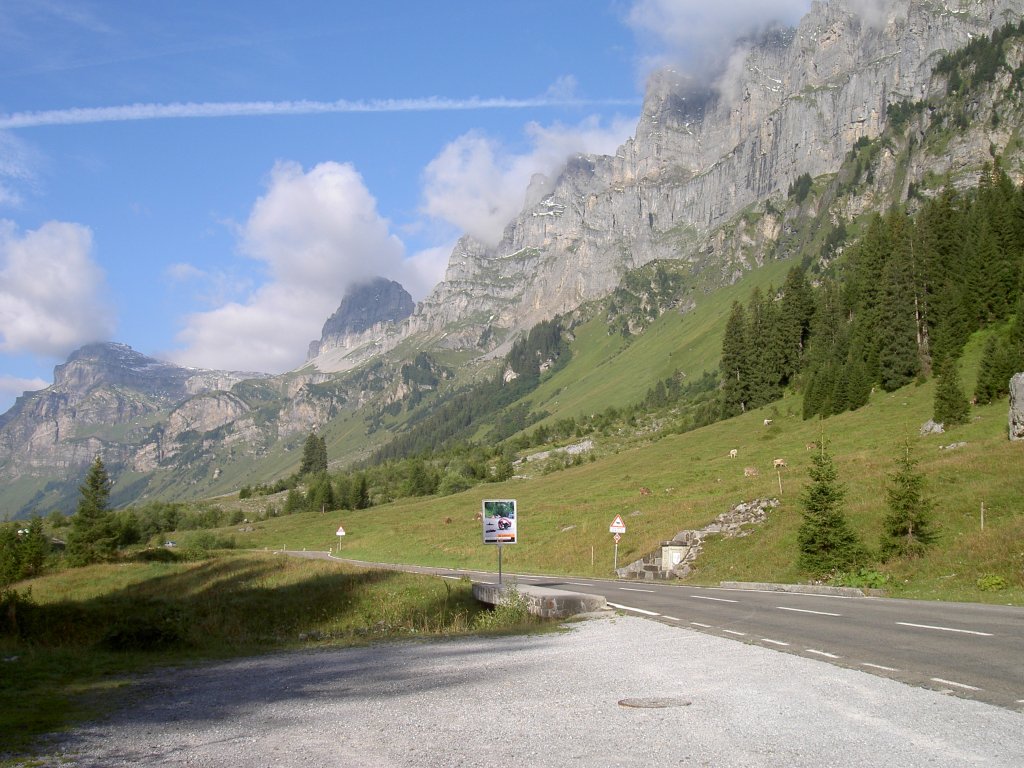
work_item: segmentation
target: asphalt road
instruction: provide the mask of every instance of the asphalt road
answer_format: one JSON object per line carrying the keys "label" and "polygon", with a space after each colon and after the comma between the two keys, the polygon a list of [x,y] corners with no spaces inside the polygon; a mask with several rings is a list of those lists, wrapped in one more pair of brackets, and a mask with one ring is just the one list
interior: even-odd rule
{"label": "asphalt road", "polygon": [[1024,716],[1004,709],[906,685],[860,672],[631,616],[614,616],[571,624],[565,631],[536,635],[465,638],[445,641],[384,643],[364,648],[328,648],[219,662],[178,670],[156,670],[123,689],[124,705],[108,716],[60,735],[35,765],[76,768],[128,766],[210,768],[306,768],[324,766],[447,768],[662,766],[764,767],[899,766],[1017,768],[1024,764]]}
{"label": "asphalt road", "polygon": [[[905,683],[1024,712],[1024,608],[981,604],[932,602],[878,598],[854,598],[775,592],[691,587],[672,584],[505,574],[506,581],[601,595],[616,608],[666,623],[866,672]],[[383,564],[357,563],[377,567],[394,567],[456,578],[467,576],[475,581],[494,582],[498,577],[493,573]],[[315,557],[327,557],[327,553],[295,553]]]}

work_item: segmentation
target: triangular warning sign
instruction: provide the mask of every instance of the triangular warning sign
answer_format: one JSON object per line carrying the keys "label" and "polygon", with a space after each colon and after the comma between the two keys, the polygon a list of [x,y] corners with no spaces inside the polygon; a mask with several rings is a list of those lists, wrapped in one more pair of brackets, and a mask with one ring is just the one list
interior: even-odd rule
{"label": "triangular warning sign", "polygon": [[625,525],[620,515],[616,515],[609,529],[610,532],[615,533],[625,533]]}
{"label": "triangular warning sign", "polygon": [[346,533],[343,527],[341,526],[340,525],[336,533],[337,536],[344,536],[347,534]]}

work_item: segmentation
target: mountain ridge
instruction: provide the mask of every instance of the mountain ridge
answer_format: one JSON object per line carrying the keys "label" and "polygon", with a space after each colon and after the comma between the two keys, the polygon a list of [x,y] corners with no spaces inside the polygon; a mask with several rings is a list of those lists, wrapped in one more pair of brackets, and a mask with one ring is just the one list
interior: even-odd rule
{"label": "mountain ridge", "polygon": [[[527,326],[609,295],[631,269],[664,258],[689,274],[687,290],[706,293],[731,284],[767,260],[799,252],[802,226],[801,221],[842,222],[907,198],[911,185],[925,185],[932,176],[969,184],[993,150],[1012,149],[1006,164],[1020,180],[1019,104],[1000,107],[1015,118],[993,128],[987,118],[996,105],[980,105],[985,117],[954,134],[939,150],[916,144],[937,118],[931,106],[915,114],[906,142],[876,141],[891,122],[892,105],[942,99],[948,78],[931,74],[943,45],[970,39],[1007,9],[1024,10],[1021,0],[950,3],[900,0],[884,26],[866,27],[845,3],[817,4],[791,35],[781,34],[747,53],[740,75],[721,85],[720,95],[696,94],[668,71],[652,79],[636,134],[614,157],[573,157],[556,179],[534,179],[524,210],[493,249],[464,237],[454,249],[444,282],[404,320],[382,318],[357,332],[330,335],[340,354],[330,365],[321,353],[295,371],[278,377],[210,372],[175,373],[162,382],[133,383],[132,376],[163,369],[126,362],[119,374],[101,381],[77,359],[64,364],[59,377],[64,384],[24,396],[0,421],[0,479],[38,488],[59,478],[71,492],[80,469],[100,451],[113,469],[139,476],[138,486],[179,496],[227,490],[231,474],[220,470],[244,463],[271,475],[287,465],[296,437],[344,416],[353,437],[355,415],[368,408],[362,445],[387,417],[430,395],[440,362],[417,356],[426,349],[466,372],[489,365],[483,357],[507,347]],[[823,193],[798,202],[789,192],[800,173],[818,180]],[[861,152],[870,164],[869,179],[839,177],[850,155]],[[853,59],[874,73],[897,71],[899,86],[872,88],[869,76],[848,65]],[[8,515],[59,497],[31,492],[5,503]],[[1024,51],[1018,41],[1008,55],[1010,68],[1022,66]],[[792,137],[810,125],[828,126],[793,146]],[[191,379],[196,390],[178,402],[175,397]],[[930,39],[901,50],[925,28]],[[161,481],[146,481],[147,473],[163,473]],[[420,373],[404,371],[415,357]],[[998,82],[993,93],[1006,93],[1007,83]],[[693,305],[689,297],[678,305],[682,312]]]}

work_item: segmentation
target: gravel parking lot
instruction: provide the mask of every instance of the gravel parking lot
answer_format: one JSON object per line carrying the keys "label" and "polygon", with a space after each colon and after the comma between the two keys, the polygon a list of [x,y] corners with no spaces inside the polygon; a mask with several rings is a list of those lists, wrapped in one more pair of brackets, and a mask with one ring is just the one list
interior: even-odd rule
{"label": "gravel parking lot", "polygon": [[572,624],[565,632],[532,636],[390,643],[372,647],[287,653],[156,673],[140,679],[119,712],[70,733],[50,751],[51,764],[82,766],[508,766],[678,766],[1024,766],[1024,715],[792,655],[631,617],[612,617]]}

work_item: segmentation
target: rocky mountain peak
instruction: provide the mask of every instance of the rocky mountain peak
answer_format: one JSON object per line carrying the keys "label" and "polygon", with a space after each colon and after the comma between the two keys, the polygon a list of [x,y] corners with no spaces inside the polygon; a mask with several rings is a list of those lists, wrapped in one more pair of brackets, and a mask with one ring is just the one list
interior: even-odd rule
{"label": "rocky mountain peak", "polygon": [[98,342],[85,345],[71,353],[66,362],[54,368],[54,386],[59,389],[84,391],[99,386],[125,386],[153,394],[160,393],[172,396],[185,394],[185,383],[192,374],[190,370],[145,355],[124,344],[108,342]]}
{"label": "rocky mountain peak", "polygon": [[382,277],[378,277],[368,282],[353,286],[342,300],[337,311],[328,318],[323,327],[322,340],[330,337],[362,333],[380,323],[397,323],[412,315],[414,303],[410,294],[397,282]]}
{"label": "rocky mountain peak", "polygon": [[[311,341],[306,360],[314,361],[318,368],[329,371],[347,370],[373,351],[379,351],[383,349],[378,342],[381,336],[394,331],[397,326],[412,315],[415,307],[412,297],[398,282],[381,277],[351,287],[340,303],[339,308],[325,321],[320,341]],[[354,350],[360,350],[355,356],[350,353]],[[368,343],[370,351],[363,349]]]}

